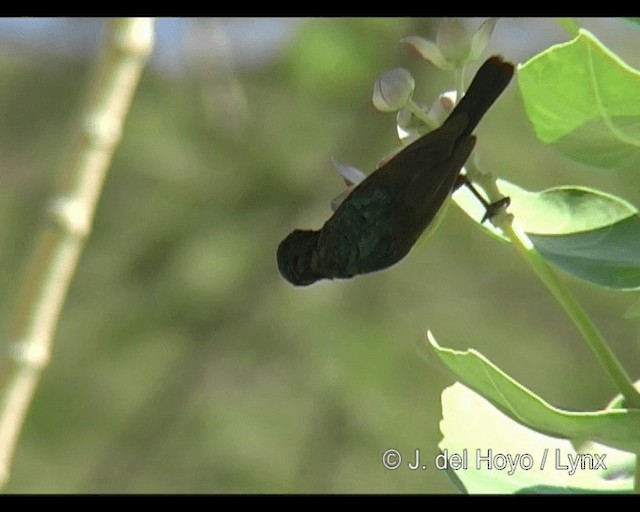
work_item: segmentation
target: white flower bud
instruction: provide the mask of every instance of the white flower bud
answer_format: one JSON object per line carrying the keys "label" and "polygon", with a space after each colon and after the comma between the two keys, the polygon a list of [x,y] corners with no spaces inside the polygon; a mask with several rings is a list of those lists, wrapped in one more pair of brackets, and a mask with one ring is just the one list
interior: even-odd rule
{"label": "white flower bud", "polygon": [[447,118],[454,108],[456,102],[457,94],[455,90],[450,90],[440,95],[438,99],[433,103],[427,115],[432,119],[435,120],[438,125],[441,125]]}
{"label": "white flower bud", "polygon": [[402,39],[401,42],[408,44],[423,58],[442,70],[448,70],[452,68],[436,44],[430,40],[419,36],[410,36]]}
{"label": "white flower bud", "polygon": [[[428,129],[424,121],[418,117],[410,110],[405,108],[399,111],[396,116],[396,128],[398,137],[403,145],[407,145],[421,136],[428,131]],[[426,114],[427,108],[423,105],[415,105],[421,110]]]}
{"label": "white flower bud", "polygon": [[440,23],[437,31],[436,40],[438,46],[444,57],[451,63],[460,63],[466,61],[469,56],[471,49],[471,41],[464,28],[460,22],[449,18],[445,18]]}
{"label": "white flower bud", "polygon": [[375,83],[372,100],[374,107],[378,110],[384,112],[390,112],[399,110],[405,106],[412,96],[415,86],[415,82],[413,77],[409,71],[403,68],[395,68],[381,75]]}
{"label": "white flower bud", "polygon": [[490,39],[498,19],[499,18],[488,18],[478,29],[471,39],[471,49],[469,59],[473,61],[479,59],[481,55],[485,50]]}

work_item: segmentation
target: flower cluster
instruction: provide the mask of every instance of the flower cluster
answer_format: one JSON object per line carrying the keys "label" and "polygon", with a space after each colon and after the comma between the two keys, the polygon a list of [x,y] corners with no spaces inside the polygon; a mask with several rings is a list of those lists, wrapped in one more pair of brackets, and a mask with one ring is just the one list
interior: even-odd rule
{"label": "flower cluster", "polygon": [[[415,80],[409,71],[403,68],[396,68],[381,74],[374,86],[372,101],[375,108],[383,112],[397,112],[397,128],[400,139],[407,144],[425,132],[440,125],[451,111],[456,101],[456,91],[450,91],[443,94],[430,106],[419,105],[414,102],[413,95],[415,88]],[[459,71],[468,63],[479,59],[486,47],[494,29],[497,19],[489,18],[471,35],[467,33],[460,22],[453,19],[445,18],[438,27],[435,42],[421,36],[410,36],[401,40],[416,50],[419,55],[440,69]]]}

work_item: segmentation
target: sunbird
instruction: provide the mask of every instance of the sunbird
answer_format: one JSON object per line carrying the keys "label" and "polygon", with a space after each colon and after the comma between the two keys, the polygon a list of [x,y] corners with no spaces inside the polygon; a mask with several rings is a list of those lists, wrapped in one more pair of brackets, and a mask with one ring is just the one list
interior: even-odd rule
{"label": "sunbird", "polygon": [[[306,286],[322,279],[343,279],[388,268],[405,257],[455,189],[462,184],[470,184],[460,172],[475,146],[476,137],[471,134],[483,116],[507,86],[514,72],[514,65],[494,55],[484,62],[477,72],[465,94],[441,126],[414,141],[373,172],[352,190],[320,230],[293,230],[277,247],[277,262],[279,271],[286,280],[297,286]],[[506,198],[489,205],[476,193],[486,208],[485,220],[493,215],[510,200]]]}

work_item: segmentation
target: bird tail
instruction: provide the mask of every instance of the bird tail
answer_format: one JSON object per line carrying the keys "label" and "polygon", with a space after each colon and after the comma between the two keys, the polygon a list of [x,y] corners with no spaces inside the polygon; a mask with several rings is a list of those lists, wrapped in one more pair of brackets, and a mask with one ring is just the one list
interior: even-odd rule
{"label": "bird tail", "polygon": [[457,114],[464,112],[468,119],[468,123],[462,135],[469,136],[487,111],[508,85],[514,72],[514,66],[510,63],[505,61],[499,56],[493,56],[484,62],[477,72],[463,97],[450,115],[448,119],[454,118]]}

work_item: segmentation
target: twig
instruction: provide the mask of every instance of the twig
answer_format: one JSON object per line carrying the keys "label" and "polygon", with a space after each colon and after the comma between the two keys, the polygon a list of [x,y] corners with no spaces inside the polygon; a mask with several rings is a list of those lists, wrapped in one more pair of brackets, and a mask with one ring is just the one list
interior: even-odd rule
{"label": "twig", "polygon": [[56,193],[47,210],[47,218],[26,271],[26,277],[8,326],[4,353],[0,359],[0,489],[9,478],[11,463],[18,437],[41,373],[48,362],[57,322],[72,278],[85,241],[90,231],[99,195],[115,148],[120,139],[123,124],[147,57],[153,48],[154,36],[153,20],[148,18],[113,19],[107,23],[105,43],[99,56],[71,148],[61,171]]}

